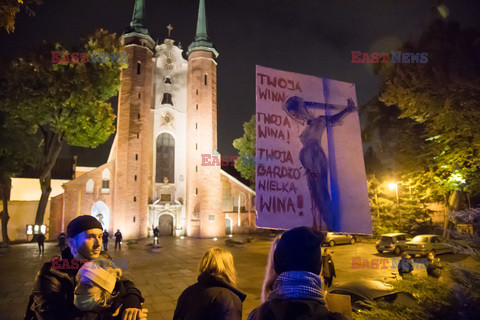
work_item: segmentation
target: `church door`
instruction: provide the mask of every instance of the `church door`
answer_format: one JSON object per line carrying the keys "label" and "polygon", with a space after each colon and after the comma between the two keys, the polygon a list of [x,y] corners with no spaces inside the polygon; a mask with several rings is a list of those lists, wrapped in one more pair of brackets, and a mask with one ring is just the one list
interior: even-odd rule
{"label": "church door", "polygon": [[225,234],[227,235],[232,234],[232,220],[230,218],[226,218],[225,221]]}
{"label": "church door", "polygon": [[170,214],[164,214],[159,217],[159,223],[158,227],[160,234],[160,236],[172,236],[173,234],[173,218]]}

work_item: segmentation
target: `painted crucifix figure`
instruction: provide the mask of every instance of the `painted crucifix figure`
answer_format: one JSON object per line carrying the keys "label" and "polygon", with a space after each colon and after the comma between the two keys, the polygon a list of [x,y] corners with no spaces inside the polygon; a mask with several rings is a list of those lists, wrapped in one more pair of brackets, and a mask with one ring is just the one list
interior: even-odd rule
{"label": "painted crucifix figure", "polygon": [[296,121],[302,123],[306,127],[300,135],[300,140],[302,143],[302,149],[300,150],[299,157],[305,172],[311,197],[312,209],[312,227],[318,230],[322,230],[322,221],[325,222],[328,231],[334,231],[337,218],[332,207],[332,203],[328,185],[328,175],[329,169],[327,156],[322,148],[321,143],[322,136],[328,126],[337,125],[343,116],[355,110],[356,108],[352,99],[348,99],[347,107],[341,111],[331,116],[323,115],[316,116],[308,109],[336,109],[333,105],[322,103],[308,102],[297,96],[292,96],[283,104],[283,108],[287,115]]}

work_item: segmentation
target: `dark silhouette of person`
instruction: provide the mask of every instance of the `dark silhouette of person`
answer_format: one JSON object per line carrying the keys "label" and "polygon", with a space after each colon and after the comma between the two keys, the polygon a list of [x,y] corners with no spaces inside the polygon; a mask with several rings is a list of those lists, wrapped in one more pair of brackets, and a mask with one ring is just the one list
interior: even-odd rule
{"label": "dark silhouette of person", "polygon": [[109,238],[109,234],[107,230],[104,230],[102,237],[104,249],[104,251],[108,251],[108,244]]}
{"label": "dark silhouette of person", "polygon": [[115,237],[115,251],[117,248],[117,243],[120,251],[121,249],[121,241],[123,237],[122,238],[122,234],[118,228],[117,231],[114,235]]}
{"label": "dark silhouette of person", "polygon": [[61,232],[57,238],[58,242],[58,246],[59,246],[61,251],[63,251],[65,249],[66,245],[66,234],[63,232]]}
{"label": "dark silhouette of person", "polygon": [[37,237],[37,242],[39,250],[39,254],[44,254],[44,249],[45,235],[41,232],[40,232]]}
{"label": "dark silhouette of person", "polygon": [[160,233],[158,227],[155,227],[153,231],[154,237],[154,244],[159,244],[159,238],[158,240]]}
{"label": "dark silhouette of person", "polygon": [[330,193],[328,187],[328,159],[321,145],[322,136],[327,127],[338,124],[342,117],[356,109],[352,99],[348,99],[348,106],[343,110],[331,116],[324,115],[314,116],[308,108],[325,110],[334,108],[332,105],[305,101],[297,95],[289,98],[283,106],[284,111],[294,120],[307,126],[300,135],[300,140],[303,146],[299,155],[300,161],[306,172],[306,176],[312,200],[312,216],[313,220],[312,227],[317,230],[322,230],[322,219],[326,226],[328,231],[335,231],[338,218],[332,208],[332,203]]}

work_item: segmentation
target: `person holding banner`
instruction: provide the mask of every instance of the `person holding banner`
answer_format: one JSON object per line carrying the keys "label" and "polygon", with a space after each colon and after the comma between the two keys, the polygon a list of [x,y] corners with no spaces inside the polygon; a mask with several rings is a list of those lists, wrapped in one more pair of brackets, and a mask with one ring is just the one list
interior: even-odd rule
{"label": "person holding banner", "polygon": [[265,302],[249,314],[248,320],[285,320],[318,319],[346,320],[346,317],[339,313],[330,312],[327,308],[321,284],[320,274],[322,265],[321,258],[321,245],[325,239],[323,233],[308,227],[298,227],[287,231],[282,235],[274,252],[274,270],[278,275],[273,284],[272,290]]}
{"label": "person holding banner", "polygon": [[331,109],[335,106],[325,104],[305,101],[297,95],[289,98],[283,106],[284,111],[294,120],[306,125],[305,129],[300,135],[300,140],[303,146],[299,155],[302,164],[306,171],[306,176],[312,200],[312,208],[313,228],[317,230],[322,230],[322,220],[325,222],[327,231],[335,231],[338,218],[335,213],[330,196],[328,178],[329,170],[328,159],[321,145],[322,136],[328,126],[332,126],[339,123],[343,116],[355,110],[356,108],[352,99],[348,99],[348,107],[341,111],[331,116],[323,115],[316,116],[308,109],[324,109],[327,113],[327,109]]}

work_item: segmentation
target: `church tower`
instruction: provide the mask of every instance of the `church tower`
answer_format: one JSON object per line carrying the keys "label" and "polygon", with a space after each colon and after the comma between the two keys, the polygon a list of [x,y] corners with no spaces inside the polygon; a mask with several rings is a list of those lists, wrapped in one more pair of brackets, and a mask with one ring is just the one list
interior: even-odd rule
{"label": "church tower", "polygon": [[209,39],[207,33],[207,24],[204,0],[199,1],[198,17],[195,40],[189,45],[187,53],[188,59],[187,82],[187,197],[187,236],[212,237],[225,235],[225,217],[222,211],[222,194],[221,187],[220,166],[202,166],[202,154],[212,155],[217,152],[217,104],[216,73],[218,53]]}
{"label": "church tower", "polygon": [[121,87],[119,92],[117,128],[113,154],[115,165],[114,181],[115,185],[113,211],[114,215],[113,230],[120,229],[125,238],[143,238],[147,236],[147,215],[149,199],[151,195],[152,175],[152,147],[151,143],[152,129],[151,113],[153,56],[155,43],[150,36],[145,24],[145,0],[136,0],[131,23],[123,35],[125,50],[128,55],[128,68],[121,71]]}

